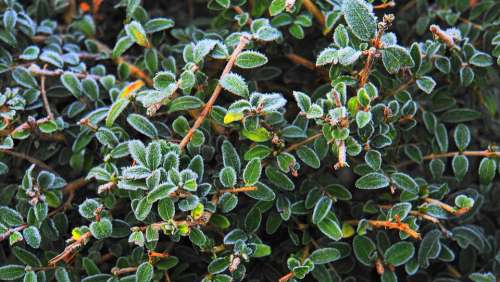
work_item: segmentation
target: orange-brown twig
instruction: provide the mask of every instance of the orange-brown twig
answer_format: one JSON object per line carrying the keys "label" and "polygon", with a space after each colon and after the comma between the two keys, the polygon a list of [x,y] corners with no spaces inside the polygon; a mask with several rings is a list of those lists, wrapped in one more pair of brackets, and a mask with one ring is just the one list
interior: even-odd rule
{"label": "orange-brown twig", "polygon": [[400,222],[395,222],[379,220],[368,220],[368,222],[372,227],[379,228],[397,229],[398,230],[405,233],[411,237],[415,239],[420,240],[421,238],[421,234],[411,228],[408,224]]}
{"label": "orange-brown twig", "polygon": [[65,248],[63,252],[54,257],[48,262],[49,266],[55,266],[59,262],[62,260],[66,262],[67,263],[74,257],[75,253],[75,252],[79,247],[83,246],[87,243],[91,236],[92,236],[90,232],[85,232],[87,233],[82,234],[79,238]]}
{"label": "orange-brown twig", "polygon": [[133,267],[119,268],[116,267],[111,269],[111,274],[113,274],[115,276],[119,276],[121,275],[130,273],[135,272],[137,271],[137,267]]}
{"label": "orange-brown twig", "polygon": [[313,0],[304,0],[303,3],[304,7],[311,13],[320,24],[323,28],[325,24],[325,18],[323,14],[319,9],[312,1]]}
{"label": "orange-brown twig", "polygon": [[[441,158],[446,158],[453,157],[459,155],[469,156],[482,157],[489,157],[500,158],[500,152],[493,151],[487,150],[484,150],[480,151],[466,151],[460,152],[458,151],[454,152],[438,153],[434,153],[427,155],[423,157],[423,160],[431,160]],[[411,164],[415,162],[411,161],[406,161],[408,162],[403,162],[396,166],[400,167],[403,167]]]}
{"label": "orange-brown twig", "polygon": [[[191,128],[189,130],[182,140],[179,145],[180,149],[183,150],[189,142],[191,138],[194,133],[201,125],[212,108],[222,90],[222,86],[218,83],[211,96],[209,100],[205,105],[203,109]],[[221,78],[230,72],[235,62],[237,57],[245,47],[248,43],[250,39],[246,36],[240,36],[240,42],[234,50],[230,57],[228,62],[225,67],[222,73]]]}
{"label": "orange-brown twig", "polygon": [[284,282],[288,281],[294,277],[294,273],[292,272],[290,272],[288,273],[280,278],[279,277],[278,282]]}
{"label": "orange-brown twig", "polygon": [[462,215],[466,213],[471,209],[469,208],[460,208],[458,209],[454,207],[435,199],[429,198],[424,198],[423,200],[428,203],[432,205],[435,205],[452,214],[457,217]]}
{"label": "orange-brown twig", "polygon": [[391,1],[377,5],[373,6],[374,9],[381,9],[392,8],[396,6],[396,3],[394,1]]}
{"label": "orange-brown twig", "polygon": [[437,25],[431,25],[429,29],[434,35],[446,44],[449,48],[453,48],[455,45],[454,39],[444,31]]}
{"label": "orange-brown twig", "polygon": [[225,192],[232,193],[237,193],[241,192],[256,191],[258,188],[255,186],[245,186],[247,187],[231,188],[227,189],[223,189],[219,190],[219,193],[227,193]]}

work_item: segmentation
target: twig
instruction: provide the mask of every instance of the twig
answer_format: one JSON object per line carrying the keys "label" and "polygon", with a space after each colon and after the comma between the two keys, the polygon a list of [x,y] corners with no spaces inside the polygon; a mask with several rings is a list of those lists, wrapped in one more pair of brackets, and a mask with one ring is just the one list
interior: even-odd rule
{"label": "twig", "polygon": [[[423,157],[423,160],[429,160],[441,158],[446,158],[453,157],[459,155],[469,156],[484,157],[500,157],[500,152],[485,150],[481,151],[466,151],[460,152],[458,151],[454,152],[440,153],[436,154],[434,153],[427,155]],[[401,163],[397,165],[398,168],[413,164],[415,162],[413,161],[407,161]]]}
{"label": "twig", "polygon": [[469,208],[460,208],[458,209],[440,201],[435,199],[429,198],[424,198],[423,200],[428,203],[432,205],[435,205],[452,214],[458,217],[466,213],[471,209]]}
{"label": "twig", "polygon": [[1,234],[0,235],[0,242],[1,242],[9,237],[12,233],[17,232],[19,232],[23,230],[29,226],[26,224],[24,224],[17,227],[8,229],[5,233]]}
{"label": "twig", "polygon": [[295,143],[290,146],[286,149],[285,148],[285,152],[289,152],[288,153],[296,150],[302,146],[314,141],[320,137],[324,135],[322,134],[324,133],[320,132],[305,139],[297,143]]}
{"label": "twig", "polygon": [[284,282],[288,281],[294,277],[294,273],[292,272],[290,272],[288,273],[280,278],[279,277],[278,282]]}
{"label": "twig", "polygon": [[313,15],[320,24],[323,28],[325,24],[325,18],[323,14],[319,9],[312,1],[313,0],[304,0],[303,3],[304,7]]}
{"label": "twig", "polygon": [[393,1],[388,1],[390,2],[380,4],[378,5],[373,6],[374,9],[381,9],[392,8],[396,6],[396,3]]}
{"label": "twig", "polygon": [[[42,75],[40,80],[41,82],[41,87],[40,91],[45,109],[47,113],[48,118],[52,120],[54,119],[54,117],[50,108],[49,102],[46,93],[46,89],[45,85],[46,79],[45,75]],[[46,70],[47,66],[47,64],[45,64],[43,69]]]}
{"label": "twig", "polygon": [[411,228],[408,224],[400,222],[396,222],[377,220],[368,220],[368,222],[372,227],[379,228],[397,229],[405,233],[411,237],[415,239],[420,240],[421,238],[421,234]]}
{"label": "twig", "polygon": [[118,268],[114,267],[116,268],[111,269],[111,274],[114,274],[112,275],[117,276],[129,273],[135,272],[137,271],[137,267],[130,267],[122,268]]}
{"label": "twig", "polygon": [[[194,133],[201,125],[210,111],[222,90],[222,86],[218,83],[208,102],[205,105],[203,109],[198,117],[195,121],[193,125],[188,132],[184,137],[179,145],[180,149],[183,150],[189,142],[191,138]],[[222,73],[221,78],[225,75],[229,73],[233,66],[236,60],[236,58],[249,42],[249,38],[244,35],[240,37],[240,42],[234,50],[230,57],[228,62],[225,67]]]}
{"label": "twig", "polygon": [[62,260],[66,262],[68,262],[71,260],[72,256],[76,250],[80,247],[85,245],[88,241],[92,235],[90,231],[83,234],[77,239],[72,243],[65,248],[63,252],[54,257],[48,262],[49,266],[55,266],[59,262]]}
{"label": "twig", "polygon": [[42,161],[28,155],[14,151],[5,149],[0,149],[0,152],[7,154],[20,159],[23,159],[31,163],[36,165],[45,170],[47,170],[51,172],[55,172],[55,170],[53,168]]}
{"label": "twig", "polygon": [[245,186],[247,187],[231,188],[227,189],[223,189],[219,190],[219,193],[227,193],[225,192],[232,193],[237,193],[242,192],[255,191],[259,189],[255,186]]}

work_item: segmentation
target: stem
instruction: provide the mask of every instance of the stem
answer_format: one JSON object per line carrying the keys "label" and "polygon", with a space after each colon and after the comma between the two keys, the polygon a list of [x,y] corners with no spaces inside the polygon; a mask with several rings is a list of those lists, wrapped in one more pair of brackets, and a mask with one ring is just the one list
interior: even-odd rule
{"label": "stem", "polygon": [[113,276],[118,276],[124,274],[135,272],[137,271],[137,267],[127,267],[125,268],[114,268],[111,270],[111,274],[115,275]]}
{"label": "stem", "polygon": [[49,266],[53,266],[57,265],[57,263],[64,259],[65,263],[70,261],[72,257],[72,254],[80,247],[86,244],[87,242],[90,238],[92,236],[90,231],[85,233],[79,238],[65,248],[63,252],[58,255],[54,257],[48,262]]}
{"label": "stem", "polygon": [[373,6],[374,9],[382,9],[391,8],[396,6],[396,3],[393,1],[389,1],[391,2],[384,3],[377,5]]}
{"label": "stem", "polygon": [[[453,157],[459,155],[469,156],[482,157],[500,157],[500,152],[491,151],[487,150],[482,150],[484,151],[466,151],[460,152],[458,151],[454,152],[440,153],[436,154],[434,153],[427,155],[423,157],[423,160],[429,160],[441,158],[446,158]],[[397,167],[399,167],[398,168],[407,166],[414,163],[414,161],[408,161],[400,163]]]}
{"label": "stem", "polygon": [[[217,99],[222,90],[222,86],[218,83],[212,95],[193,125],[188,132],[184,137],[179,145],[180,149],[183,150],[189,142],[191,138],[194,133],[201,125],[210,111]],[[224,69],[222,73],[221,78],[230,72],[235,62],[237,57],[249,42],[249,38],[245,36],[241,36],[239,43],[231,55],[229,60]]]}
{"label": "stem", "polygon": [[368,220],[368,222],[372,227],[379,228],[397,229],[405,233],[411,237],[415,239],[420,240],[421,238],[421,234],[416,231],[412,229],[411,228],[408,224],[399,222],[394,222],[378,220]]}
{"label": "stem", "polygon": [[278,282],[284,282],[288,281],[294,277],[294,273],[292,272],[290,272],[288,273],[280,278],[279,277]]}
{"label": "stem", "polygon": [[320,132],[307,138],[302,141],[293,144],[286,149],[285,152],[289,152],[288,153],[296,150],[300,147],[314,141],[315,140],[324,135],[322,134],[324,133]]}
{"label": "stem", "polygon": [[460,216],[466,213],[471,209],[469,208],[461,208],[457,209],[454,207],[435,199],[429,198],[424,198],[423,200],[428,203],[432,205],[435,205],[452,214],[455,216]]}
{"label": "stem", "polygon": [[36,165],[45,170],[47,170],[51,172],[55,172],[54,169],[42,161],[28,155],[14,151],[5,149],[0,149],[0,153],[1,152],[14,157],[25,160],[31,163]]}
{"label": "stem", "polygon": [[[41,69],[37,66],[37,65],[33,64],[28,67],[28,69],[32,75],[44,77],[46,76],[51,77],[58,77],[64,74],[65,72],[64,70],[60,69],[53,70]],[[93,78],[94,80],[98,80],[101,78],[100,76],[86,73],[72,73],[78,78]]]}
{"label": "stem", "polygon": [[[46,76],[44,75],[42,75],[40,81],[41,79],[41,88],[40,90],[44,106],[47,113],[47,115],[52,121],[54,118],[54,117],[50,108],[49,102],[46,93],[46,86],[45,88]],[[44,65],[44,70],[46,70],[47,66],[47,65],[48,64]]]}
{"label": "stem", "polygon": [[290,53],[285,56],[290,60],[290,61],[298,65],[300,65],[310,70],[316,70],[316,65],[311,61],[303,57],[293,53]]}
{"label": "stem", "polygon": [[237,193],[242,192],[255,191],[259,189],[255,186],[247,186],[245,187],[235,188],[223,189],[219,190],[219,193],[224,193],[228,192],[229,193]]}
{"label": "stem", "polygon": [[323,27],[325,24],[325,20],[324,16],[320,10],[318,8],[312,1],[313,0],[304,0],[303,3],[304,7],[313,15],[320,24]]}
{"label": "stem", "polygon": [[26,224],[24,224],[17,227],[8,229],[5,233],[1,234],[0,235],[0,242],[1,242],[9,237],[12,233],[17,232],[19,232],[23,230],[29,226]]}

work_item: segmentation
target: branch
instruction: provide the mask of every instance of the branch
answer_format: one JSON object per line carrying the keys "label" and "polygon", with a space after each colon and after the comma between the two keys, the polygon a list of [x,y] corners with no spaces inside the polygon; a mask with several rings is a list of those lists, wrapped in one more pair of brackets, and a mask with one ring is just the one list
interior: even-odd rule
{"label": "branch", "polygon": [[405,233],[411,237],[415,239],[420,240],[421,238],[421,234],[416,231],[412,229],[411,228],[408,224],[400,222],[396,222],[377,220],[368,220],[368,222],[372,227],[379,228],[397,229],[398,230]]}
{"label": "branch", "polygon": [[[46,94],[46,90],[45,83],[46,79],[45,75],[42,75],[41,78],[41,87],[40,91],[45,109],[49,118],[49,119],[53,120],[54,118],[54,117],[50,108],[50,105]],[[44,67],[44,69],[45,71],[47,67],[47,63]]]}
{"label": "branch", "polygon": [[5,233],[1,234],[0,235],[0,242],[1,242],[9,237],[12,233],[17,232],[19,232],[23,230],[29,226],[26,224],[24,224],[17,227],[8,229]]}
{"label": "branch", "polygon": [[285,148],[285,152],[289,152],[288,153],[296,150],[302,146],[314,141],[320,137],[324,135],[322,134],[324,133],[320,132],[305,139],[297,143],[295,143],[290,146],[286,149]]}
{"label": "branch", "polygon": [[30,156],[23,153],[5,149],[0,149],[0,153],[1,152],[14,157],[25,160],[29,162],[38,166],[43,169],[51,172],[55,172],[53,168],[42,161]]}
{"label": "branch", "polygon": [[137,271],[137,267],[133,267],[119,268],[116,267],[111,269],[111,274],[115,275],[113,276],[118,276],[124,274],[132,273]]}
{"label": "branch", "polygon": [[452,214],[453,215],[458,217],[466,213],[471,209],[466,207],[457,209],[457,208],[454,207],[435,199],[429,198],[424,198],[423,200],[428,203],[432,205],[435,205]]}
{"label": "branch", "polygon": [[[205,105],[203,109],[191,128],[181,141],[179,145],[180,149],[183,150],[189,142],[191,138],[194,133],[201,125],[210,111],[222,90],[222,86],[218,83],[208,102]],[[229,73],[235,62],[236,58],[249,42],[249,38],[244,35],[240,37],[240,42],[234,50],[230,57],[228,62],[225,67],[221,75],[221,79],[225,75]]]}
{"label": "branch", "polygon": [[74,253],[79,247],[83,246],[87,243],[91,236],[92,236],[90,231],[89,231],[80,236],[79,238],[65,248],[63,252],[58,255],[54,257],[48,262],[49,266],[55,266],[59,262],[62,260],[66,262],[69,262],[72,258]]}
{"label": "branch", "polygon": [[312,1],[313,0],[304,0],[303,3],[304,7],[313,15],[323,28],[325,25],[325,18],[323,14],[319,9]]}
{"label": "branch", "polygon": [[237,193],[242,192],[255,191],[259,189],[255,186],[247,186],[245,187],[235,188],[223,189],[219,190],[219,193],[224,193],[228,192],[229,193]]}

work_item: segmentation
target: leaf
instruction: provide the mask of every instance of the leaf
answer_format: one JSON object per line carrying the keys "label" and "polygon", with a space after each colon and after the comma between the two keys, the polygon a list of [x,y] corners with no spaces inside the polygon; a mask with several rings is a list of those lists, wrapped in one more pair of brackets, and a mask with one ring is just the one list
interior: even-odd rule
{"label": "leaf", "polygon": [[250,69],[258,67],[265,65],[268,61],[268,58],[263,54],[259,52],[255,51],[245,51],[240,53],[237,57],[235,64],[239,67],[245,69]]}
{"label": "leaf", "polygon": [[315,250],[309,257],[309,259],[311,259],[314,264],[323,264],[332,262],[337,260],[341,258],[341,254],[340,251],[335,248],[327,247],[328,248],[323,248]]}
{"label": "leaf", "polygon": [[90,223],[90,231],[95,238],[99,240],[102,239],[106,238],[111,236],[113,230],[111,221],[107,218],[102,218],[98,221]]}
{"label": "leaf", "polygon": [[332,205],[332,201],[329,197],[325,196],[322,196],[316,203],[313,210],[312,217],[312,221],[315,225],[316,224],[320,223],[323,219],[325,219],[329,212],[330,212]]}
{"label": "leaf", "polygon": [[13,209],[6,206],[0,206],[0,221],[8,226],[17,226],[23,224],[23,218],[21,214],[17,211]]}
{"label": "leaf", "polygon": [[236,150],[233,145],[229,141],[225,140],[222,145],[221,148],[222,155],[224,167],[232,167],[238,175],[240,172],[241,166],[241,162],[238,154]]}
{"label": "leaf", "polygon": [[133,45],[135,41],[134,40],[132,37],[128,36],[124,36],[117,40],[117,41],[112,51],[112,57],[115,58],[119,57]]}
{"label": "leaf", "polygon": [[265,128],[263,127],[259,127],[258,129],[252,130],[245,129],[241,130],[241,134],[248,139],[255,142],[264,142],[270,140],[272,136],[270,132]]}
{"label": "leaf", "polygon": [[224,167],[219,173],[219,179],[223,185],[223,186],[227,188],[234,187],[236,183],[236,172],[233,167]]}
{"label": "leaf", "polygon": [[[341,65],[346,66],[350,65],[356,62],[361,55],[361,52],[356,50],[349,46],[338,50],[338,60]],[[359,0],[355,0],[353,1],[357,1]]]}
{"label": "leaf", "polygon": [[384,253],[385,261],[390,264],[397,267],[398,266],[402,265],[409,261],[414,255],[415,251],[415,249],[412,243],[408,242],[398,242],[387,249]]}
{"label": "leaf", "polygon": [[245,81],[240,75],[233,73],[229,73],[225,75],[224,75],[219,82],[222,87],[223,88],[229,92],[230,92],[236,95],[246,98],[248,97],[249,93],[248,87]]}
{"label": "leaf", "polygon": [[23,236],[27,244],[33,248],[38,249],[41,243],[41,236],[39,230],[34,226],[30,226],[23,230]]}
{"label": "leaf", "polygon": [[414,194],[418,194],[419,189],[418,185],[413,178],[412,178],[408,175],[407,174],[398,172],[399,173],[395,173],[391,174],[391,180],[396,186],[405,191]]}
{"label": "leaf", "polygon": [[452,162],[452,167],[454,174],[460,182],[464,177],[467,173],[469,168],[469,162],[467,157],[463,155],[457,155],[453,157]]}
{"label": "leaf", "polygon": [[478,119],[481,117],[481,113],[477,111],[470,109],[464,108],[462,108],[458,109],[452,109],[447,111],[439,117],[442,122],[451,123],[457,123],[466,122]]}
{"label": "leaf", "polygon": [[29,88],[37,89],[39,88],[38,84],[36,80],[26,68],[20,67],[16,67],[12,73],[12,78],[19,84],[24,87]]}
{"label": "leaf", "polygon": [[371,121],[372,117],[372,115],[370,111],[364,112],[366,111],[358,111],[356,115],[356,122],[359,128],[363,128]]}
{"label": "leaf", "polygon": [[143,262],[137,269],[135,282],[148,282],[152,280],[154,272],[154,269],[152,264],[148,262]]}
{"label": "leaf", "polygon": [[213,274],[221,273],[222,272],[226,270],[229,266],[230,262],[228,258],[226,257],[220,257],[212,260],[208,266],[208,271]]}
{"label": "leaf", "polygon": [[122,98],[120,98],[115,101],[112,105],[107,114],[105,123],[107,128],[108,127],[112,127],[115,121],[122,112],[126,109],[130,102],[130,100]]}
{"label": "leaf", "polygon": [[327,48],[323,50],[322,50],[318,56],[316,60],[316,66],[323,66],[331,63],[336,64],[338,61],[338,50],[334,48]]}
{"label": "leaf", "polygon": [[320,160],[315,151],[306,146],[300,146],[297,152],[298,157],[306,164],[311,167],[317,169],[320,167]]}
{"label": "leaf", "polygon": [[301,110],[304,113],[308,112],[311,107],[311,101],[310,97],[306,94],[302,92],[296,91],[294,91],[293,94],[298,106]]}
{"label": "leaf", "polygon": [[71,94],[77,98],[79,98],[81,95],[82,90],[82,86],[79,80],[74,73],[70,72],[66,72],[62,75],[61,75],[60,79],[63,85],[69,90]]}
{"label": "leaf", "polygon": [[418,262],[421,267],[426,268],[429,266],[429,260],[433,254],[436,250],[436,249],[440,248],[440,243],[439,241],[441,237],[441,233],[438,229],[434,229],[426,233],[426,234],[421,242],[418,252],[417,259],[418,257]]}
{"label": "leaf", "polygon": [[285,0],[272,0],[272,1],[269,7],[269,14],[272,16],[279,14],[284,11],[285,7]]}
{"label": "leaf", "polygon": [[337,223],[337,222],[331,219],[330,216],[328,216],[324,219],[319,223],[318,222],[318,227],[322,233],[331,239],[337,241],[341,239],[343,235],[340,227]]}
{"label": "leaf", "polygon": [[480,52],[476,51],[474,55],[469,59],[469,63],[475,66],[480,67],[488,67],[492,65],[493,63],[492,57],[488,54],[483,52]]}
{"label": "leaf", "polygon": [[354,237],[352,245],[354,252],[355,256],[359,262],[366,266],[372,267],[373,254],[376,250],[376,246],[375,245],[371,239],[365,236],[360,236],[358,235]]}
{"label": "leaf", "polygon": [[144,28],[145,29],[147,33],[152,33],[160,31],[171,28],[174,26],[174,22],[172,19],[166,18],[157,18],[149,20],[145,23]]}
{"label": "leaf", "polygon": [[422,78],[417,79],[416,83],[419,88],[420,89],[426,93],[429,94],[431,93],[436,85],[436,83],[432,77],[426,76],[420,77]]}
{"label": "leaf", "polygon": [[150,44],[147,37],[146,32],[140,23],[136,21],[132,21],[124,27],[126,32],[128,36],[132,39],[139,45],[143,47],[149,48]]}
{"label": "leaf", "polygon": [[15,280],[21,278],[25,273],[25,266],[19,265],[8,264],[1,267],[0,268],[0,279],[3,280]]}
{"label": "leaf", "polygon": [[85,95],[93,101],[97,101],[99,98],[99,87],[97,83],[94,79],[90,78],[85,78],[87,79],[82,80],[82,89]]}
{"label": "leaf", "polygon": [[379,152],[375,150],[369,150],[365,155],[365,162],[374,170],[379,170],[381,166],[382,162],[382,158],[380,152]]}
{"label": "leaf", "polygon": [[488,158],[483,158],[480,163],[479,168],[479,175],[480,183],[486,185],[492,182],[495,177],[497,165],[495,161],[495,160]]}
{"label": "leaf", "polygon": [[466,125],[462,124],[460,124],[455,128],[454,135],[454,140],[456,145],[459,150],[460,151],[464,151],[467,147],[469,144],[471,140],[471,135],[469,129]]}
{"label": "leaf", "polygon": [[265,172],[266,175],[270,182],[280,188],[287,191],[291,191],[295,189],[295,186],[293,182],[284,174],[275,168],[271,166],[267,166]]}
{"label": "leaf", "polygon": [[63,57],[62,59],[61,55],[53,51],[46,50],[40,55],[39,59],[42,61],[46,62],[55,66],[59,68],[62,68],[64,64]]}
{"label": "leaf", "polygon": [[134,129],[143,134],[151,138],[155,138],[158,136],[158,132],[156,128],[152,122],[147,118],[141,115],[135,114],[129,114],[127,117],[127,121]]}
{"label": "leaf", "polygon": [[191,96],[182,96],[175,99],[169,104],[168,108],[168,112],[171,113],[179,111],[189,110],[193,109],[197,109],[203,106],[204,105],[203,101],[198,98],[199,97]]}
{"label": "leaf", "polygon": [[243,179],[246,185],[250,186],[255,184],[259,181],[261,174],[262,166],[261,161],[259,158],[255,158],[248,162],[243,172]]}
{"label": "leaf", "polygon": [[250,197],[257,200],[267,202],[272,201],[274,200],[276,196],[273,190],[266,185],[260,182],[258,182],[254,185],[256,186],[257,190],[251,191],[246,191],[245,194]]}
{"label": "leaf", "polygon": [[350,1],[343,1],[342,12],[346,21],[348,25],[351,29],[354,35],[363,41],[368,41],[374,37],[377,29],[377,25],[375,17],[372,12],[372,6],[363,0],[354,0]]}
{"label": "leaf", "polygon": [[378,189],[383,188],[389,186],[389,179],[384,175],[380,173],[373,172],[365,175],[360,178],[355,182],[355,186],[359,189]]}
{"label": "leaf", "polygon": [[408,67],[413,67],[415,64],[408,50],[402,47],[397,45],[393,45],[383,49],[382,52],[382,59],[385,69],[391,74],[397,73],[401,68]]}
{"label": "leaf", "polygon": [[435,131],[435,138],[441,152],[445,152],[448,151],[448,133],[446,128],[444,124],[440,123],[436,126]]}

